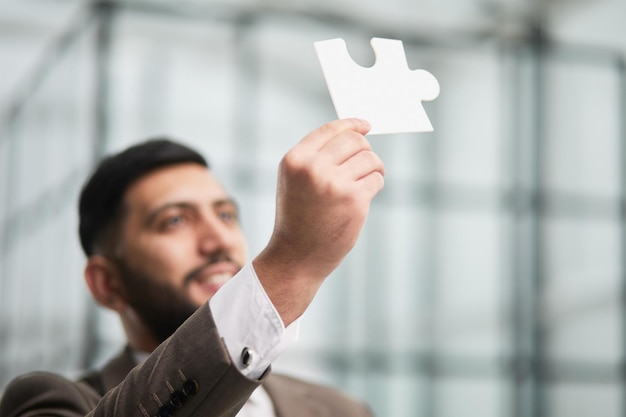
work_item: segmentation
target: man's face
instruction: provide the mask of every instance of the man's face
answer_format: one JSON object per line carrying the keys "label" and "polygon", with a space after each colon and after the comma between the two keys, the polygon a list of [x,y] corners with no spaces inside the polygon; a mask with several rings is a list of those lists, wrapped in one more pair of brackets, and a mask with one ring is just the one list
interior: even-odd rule
{"label": "man's face", "polygon": [[245,239],[239,224],[237,207],[211,173],[204,167],[197,164],[187,163],[162,168],[148,174],[131,185],[125,193],[119,247],[116,258],[127,294],[127,301],[160,343],[166,338],[243,266],[247,256]]}

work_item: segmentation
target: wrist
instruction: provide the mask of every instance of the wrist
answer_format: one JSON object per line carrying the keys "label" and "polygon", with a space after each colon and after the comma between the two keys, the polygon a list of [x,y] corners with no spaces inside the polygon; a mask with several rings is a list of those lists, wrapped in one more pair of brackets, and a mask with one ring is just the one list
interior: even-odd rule
{"label": "wrist", "polygon": [[302,262],[285,255],[276,256],[269,247],[256,257],[252,263],[258,278],[266,293],[282,319],[285,326],[289,325],[303,314],[306,310],[326,277],[311,268],[303,267]]}

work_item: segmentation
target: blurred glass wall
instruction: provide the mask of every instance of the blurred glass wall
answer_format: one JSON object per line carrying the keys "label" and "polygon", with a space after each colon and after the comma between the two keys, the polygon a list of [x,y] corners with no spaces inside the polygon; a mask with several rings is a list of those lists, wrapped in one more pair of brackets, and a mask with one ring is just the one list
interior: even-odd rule
{"label": "blurred glass wall", "polygon": [[77,239],[76,199],[82,183],[99,157],[151,136],[169,136],[187,143],[206,154],[218,175],[239,201],[252,255],[262,249],[272,231],[276,169],[282,155],[306,133],[335,116],[313,47],[313,41],[344,37],[355,60],[365,66],[375,63],[369,40],[374,36],[402,39],[411,69],[426,68],[438,78],[442,95],[424,105],[436,130],[432,133],[370,137],[373,146],[387,164],[386,187],[376,199],[357,247],[324,286],[303,321],[300,343],[277,362],[275,370],[337,386],[368,402],[377,416],[614,416],[626,414],[624,382],[624,167],[624,57],[618,50],[552,42],[546,8],[526,9],[527,2],[418,2],[386,2],[178,2],[140,1],[92,3],[68,29],[32,76],[29,86],[10,108],[0,131],[0,388],[17,374],[41,368],[73,376],[102,363],[124,345],[124,338],[116,317],[93,306],[82,282],[83,257]]}

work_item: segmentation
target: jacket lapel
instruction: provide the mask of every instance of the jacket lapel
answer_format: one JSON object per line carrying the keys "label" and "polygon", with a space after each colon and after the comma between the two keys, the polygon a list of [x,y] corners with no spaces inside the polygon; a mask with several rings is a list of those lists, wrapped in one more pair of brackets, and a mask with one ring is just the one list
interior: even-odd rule
{"label": "jacket lapel", "polygon": [[131,350],[128,345],[120,354],[105,365],[100,372],[101,381],[105,392],[106,392],[120,384],[127,375],[137,364],[134,358]]}
{"label": "jacket lapel", "polygon": [[290,378],[280,375],[270,374],[264,382],[263,386],[268,393],[274,405],[277,417],[328,417],[328,411],[324,403],[315,401],[309,394],[310,390]]}

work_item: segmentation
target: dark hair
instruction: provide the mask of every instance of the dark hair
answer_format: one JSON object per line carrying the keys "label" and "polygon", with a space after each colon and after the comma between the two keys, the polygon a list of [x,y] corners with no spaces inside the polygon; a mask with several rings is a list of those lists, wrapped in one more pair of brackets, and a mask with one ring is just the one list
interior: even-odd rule
{"label": "dark hair", "polygon": [[80,240],[84,253],[88,256],[92,255],[98,246],[104,244],[103,240],[108,238],[121,211],[124,194],[130,185],[138,179],[154,170],[165,166],[184,163],[196,163],[209,168],[208,163],[199,153],[185,146],[166,139],[153,139],[142,143],[132,146],[121,152],[107,157],[101,161],[82,189],[79,200],[79,230]]}

